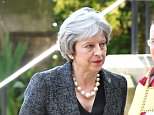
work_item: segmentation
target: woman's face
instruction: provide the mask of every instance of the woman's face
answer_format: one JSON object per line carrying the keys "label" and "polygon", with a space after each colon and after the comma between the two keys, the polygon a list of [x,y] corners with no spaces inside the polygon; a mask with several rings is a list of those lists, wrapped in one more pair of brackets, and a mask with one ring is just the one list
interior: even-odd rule
{"label": "woman's face", "polygon": [[105,60],[107,48],[106,43],[107,42],[104,35],[102,34],[104,33],[100,33],[91,38],[86,40],[77,42],[75,46],[75,54],[73,55],[74,57],[73,63],[76,67],[85,71],[91,71],[96,72],[100,71]]}
{"label": "woman's face", "polygon": [[150,29],[150,39],[151,43],[150,50],[153,61],[154,61],[154,24],[153,24]]}

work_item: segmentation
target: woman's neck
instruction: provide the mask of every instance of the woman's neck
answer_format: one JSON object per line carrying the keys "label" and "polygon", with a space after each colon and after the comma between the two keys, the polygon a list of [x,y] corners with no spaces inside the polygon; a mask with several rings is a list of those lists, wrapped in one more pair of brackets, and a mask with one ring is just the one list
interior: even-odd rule
{"label": "woman's neck", "polygon": [[80,86],[87,87],[91,87],[92,85],[92,88],[95,83],[96,78],[97,76],[97,72],[94,72],[82,70],[82,68],[79,68],[73,65],[73,77],[75,77],[75,78],[79,84]]}

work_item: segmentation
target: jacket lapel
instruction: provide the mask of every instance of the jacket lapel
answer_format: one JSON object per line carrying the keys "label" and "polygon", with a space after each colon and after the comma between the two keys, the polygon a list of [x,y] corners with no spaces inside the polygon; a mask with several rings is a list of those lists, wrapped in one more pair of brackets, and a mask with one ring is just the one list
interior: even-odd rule
{"label": "jacket lapel", "polygon": [[73,83],[72,74],[71,69],[72,71],[71,64],[69,63],[67,63],[63,66],[57,71],[58,76],[60,77],[57,81],[57,88],[58,86],[57,94],[60,94],[58,95],[57,96],[58,102],[57,104],[59,105],[59,109],[62,115],[80,115],[77,101],[75,94],[75,90],[74,89],[75,87]]}
{"label": "jacket lapel", "polygon": [[104,85],[105,93],[106,100],[106,104],[104,110],[104,115],[120,115],[120,107],[121,109],[120,103],[120,99],[118,99],[122,96],[118,95],[121,93],[119,92],[120,90],[121,89],[114,87],[113,82],[111,78],[115,76],[111,76],[111,74],[107,73],[104,69],[103,71],[104,76],[103,74]]}
{"label": "jacket lapel", "polygon": [[[56,85],[57,89],[56,93],[58,94],[57,97],[57,104],[59,108],[61,115],[80,115],[80,114],[77,101],[75,94],[75,87],[73,83],[71,68],[71,64],[70,63],[66,63],[65,65],[60,68],[57,72],[58,78],[56,81]],[[105,91],[106,103],[104,110],[104,114],[102,115],[120,115],[121,106],[119,100],[120,102],[120,90],[119,88],[115,88],[113,84],[113,79],[110,78],[114,77],[105,70],[103,70],[101,74],[103,77],[104,87]]]}

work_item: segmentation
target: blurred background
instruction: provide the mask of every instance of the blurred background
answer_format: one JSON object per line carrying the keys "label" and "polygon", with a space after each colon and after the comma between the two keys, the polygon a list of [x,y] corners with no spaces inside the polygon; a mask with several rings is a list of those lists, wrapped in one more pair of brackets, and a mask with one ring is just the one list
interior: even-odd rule
{"label": "blurred background", "polygon": [[[60,26],[66,17],[72,12],[84,6],[91,7],[99,11],[101,11],[106,8],[113,4],[117,0],[0,0],[0,82],[2,81],[33,59],[53,45],[54,45],[57,39],[57,33]],[[123,54],[149,54],[149,48],[147,45],[146,40],[149,39],[149,30],[151,22],[154,16],[154,0],[129,0],[124,2],[117,8],[105,15],[105,17],[112,26],[113,30],[112,35],[112,39],[108,46],[108,55]],[[0,115],[17,115],[21,106],[23,99],[23,94],[26,87],[30,79],[34,73],[45,70],[64,63],[65,61],[60,55],[59,51],[54,51],[51,55],[36,65],[20,75],[19,77],[0,89]]]}

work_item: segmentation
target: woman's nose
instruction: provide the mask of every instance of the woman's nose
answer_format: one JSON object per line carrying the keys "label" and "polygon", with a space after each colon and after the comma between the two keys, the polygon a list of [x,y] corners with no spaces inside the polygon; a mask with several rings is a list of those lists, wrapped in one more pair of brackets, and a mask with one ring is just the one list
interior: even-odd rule
{"label": "woman's nose", "polygon": [[97,56],[101,56],[103,52],[103,51],[99,45],[96,45],[94,52],[95,55]]}

